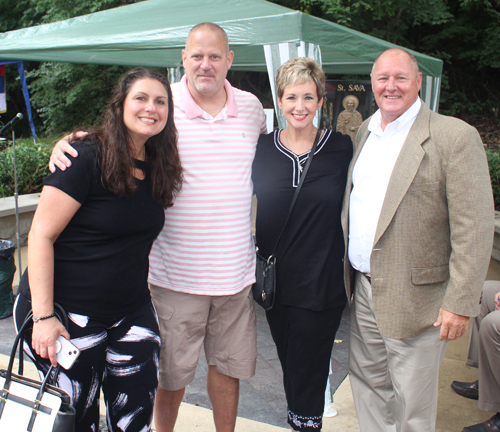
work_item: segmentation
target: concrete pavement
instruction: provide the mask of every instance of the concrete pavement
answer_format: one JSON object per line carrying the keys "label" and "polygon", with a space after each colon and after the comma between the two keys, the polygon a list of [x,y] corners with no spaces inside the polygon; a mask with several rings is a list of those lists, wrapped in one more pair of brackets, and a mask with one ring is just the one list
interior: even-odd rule
{"label": "concrete pavement", "polygon": [[[262,309],[256,305],[258,320],[258,359],[256,375],[252,379],[241,381],[239,415],[236,432],[277,432],[291,429],[286,424],[286,403],[283,392],[281,378],[281,369]],[[483,421],[493,414],[478,410],[476,401],[463,398],[457,395],[451,390],[450,385],[453,380],[470,381],[477,379],[477,370],[465,366],[468,338],[464,337],[450,343],[440,370],[437,432],[461,431],[463,427]],[[333,407],[339,412],[336,417],[324,419],[323,432],[355,432],[359,431],[348,378],[344,379],[347,372],[348,334],[349,315],[347,310],[344,315],[332,356],[333,374],[331,378],[334,402]],[[206,363],[202,357],[194,382],[186,388],[185,402],[182,404],[175,432],[215,432],[208,398],[205,391]],[[0,321],[0,368],[6,367],[14,335],[14,330],[11,317]],[[492,260],[487,279],[500,280],[500,262]],[[24,247],[22,256],[23,268],[27,264]],[[30,373],[36,375],[36,371],[32,367]],[[18,284],[16,275],[14,286]]]}

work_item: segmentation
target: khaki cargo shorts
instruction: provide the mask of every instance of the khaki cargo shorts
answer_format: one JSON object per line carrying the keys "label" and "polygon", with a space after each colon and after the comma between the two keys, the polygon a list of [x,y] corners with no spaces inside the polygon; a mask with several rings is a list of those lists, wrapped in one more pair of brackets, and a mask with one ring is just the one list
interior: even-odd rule
{"label": "khaki cargo shorts", "polygon": [[250,286],[235,295],[223,296],[209,296],[180,293],[150,284],[151,295],[160,321],[161,348],[159,385],[164,389],[172,391],[182,389],[193,381],[202,345],[203,344],[208,365],[215,365],[220,373],[239,379],[249,379],[254,375],[256,364],[256,318]]}

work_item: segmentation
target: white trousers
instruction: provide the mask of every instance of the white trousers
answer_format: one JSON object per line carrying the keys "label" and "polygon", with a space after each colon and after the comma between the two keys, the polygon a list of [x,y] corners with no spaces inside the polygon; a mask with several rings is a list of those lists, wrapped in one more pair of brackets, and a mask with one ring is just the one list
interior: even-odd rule
{"label": "white trousers", "polygon": [[358,271],[355,282],[355,298],[351,308],[350,353],[349,367],[350,371],[350,380],[361,432],[434,432],[435,428],[437,405],[439,368],[448,343],[439,339],[440,328],[432,327],[416,337],[400,339],[387,338],[380,334],[373,310],[371,284],[365,276]]}

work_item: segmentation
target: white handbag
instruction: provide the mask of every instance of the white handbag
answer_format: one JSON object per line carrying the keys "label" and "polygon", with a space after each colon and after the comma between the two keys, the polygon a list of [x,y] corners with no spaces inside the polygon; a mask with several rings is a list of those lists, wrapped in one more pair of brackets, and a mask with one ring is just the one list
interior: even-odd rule
{"label": "white handbag", "polygon": [[[23,376],[23,361],[22,348],[20,343],[24,338],[24,333],[33,319],[30,312],[16,337],[7,370],[0,370],[0,431],[4,432],[74,432],[76,413],[70,402],[70,397],[66,392],[49,383],[49,376],[51,383],[55,383],[59,372],[60,366],[54,369],[51,367],[42,382]],[[19,345],[19,371],[17,375],[12,372],[15,356]],[[62,318],[66,320],[67,326],[67,319],[63,311]]]}

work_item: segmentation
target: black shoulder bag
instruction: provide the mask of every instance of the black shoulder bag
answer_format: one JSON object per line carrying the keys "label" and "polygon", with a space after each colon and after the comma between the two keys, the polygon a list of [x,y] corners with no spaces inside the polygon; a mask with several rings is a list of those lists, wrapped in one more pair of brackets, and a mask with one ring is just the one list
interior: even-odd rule
{"label": "black shoulder bag", "polygon": [[273,307],[275,298],[276,284],[276,258],[275,253],[291,214],[313,158],[317,147],[318,142],[321,136],[321,131],[319,128],[307,161],[294,194],[284,225],[281,231],[272,253],[268,258],[262,257],[259,253],[258,246],[256,249],[256,281],[252,287],[252,292],[254,300],[267,311]]}

